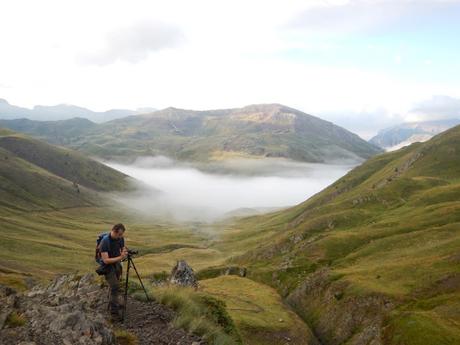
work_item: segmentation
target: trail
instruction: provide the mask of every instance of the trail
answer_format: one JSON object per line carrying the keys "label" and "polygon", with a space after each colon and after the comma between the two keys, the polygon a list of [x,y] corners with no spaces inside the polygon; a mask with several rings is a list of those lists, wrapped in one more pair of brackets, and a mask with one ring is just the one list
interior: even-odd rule
{"label": "trail", "polygon": [[195,335],[187,333],[184,329],[174,328],[171,323],[174,318],[175,314],[173,310],[166,306],[154,301],[148,302],[142,302],[128,296],[127,313],[126,318],[124,323],[115,323],[114,325],[136,335],[140,345],[186,345],[190,344],[197,345],[203,345],[207,343],[199,337]]}

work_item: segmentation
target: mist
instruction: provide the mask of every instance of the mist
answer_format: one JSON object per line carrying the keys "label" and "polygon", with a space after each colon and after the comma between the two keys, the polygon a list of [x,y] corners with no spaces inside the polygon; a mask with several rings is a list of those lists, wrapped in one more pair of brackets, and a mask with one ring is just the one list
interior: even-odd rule
{"label": "mist", "polygon": [[276,158],[251,160],[244,159],[230,160],[219,163],[195,165],[182,163],[161,156],[139,158],[131,165],[115,162],[105,162],[103,163],[130,176],[137,180],[137,192],[117,196],[117,200],[128,207],[154,217],[166,217],[178,221],[193,221],[210,222],[222,218],[260,213],[295,205],[307,199],[344,175],[357,164],[319,164],[295,162]]}

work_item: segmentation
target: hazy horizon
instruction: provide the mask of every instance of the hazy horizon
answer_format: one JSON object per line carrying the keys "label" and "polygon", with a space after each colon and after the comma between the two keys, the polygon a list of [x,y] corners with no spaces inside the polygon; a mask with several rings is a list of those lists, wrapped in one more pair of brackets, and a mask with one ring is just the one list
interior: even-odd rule
{"label": "hazy horizon", "polygon": [[35,105],[73,104],[100,112],[109,109],[136,109],[146,107],[161,109],[171,106],[179,108],[199,110],[242,107],[249,104],[280,103],[335,123],[367,139],[380,129],[406,121],[443,119],[460,116],[460,86],[458,82],[460,51],[457,41],[460,30],[460,5],[459,1],[412,0],[392,1],[368,0],[250,1],[215,2],[207,0],[189,1],[177,0],[166,2],[136,0],[129,3],[104,0],[98,1],[58,2],[50,0],[39,1],[4,2],[2,9],[5,14],[0,22],[0,36],[5,48],[0,57],[0,97],[16,105],[29,108]]}

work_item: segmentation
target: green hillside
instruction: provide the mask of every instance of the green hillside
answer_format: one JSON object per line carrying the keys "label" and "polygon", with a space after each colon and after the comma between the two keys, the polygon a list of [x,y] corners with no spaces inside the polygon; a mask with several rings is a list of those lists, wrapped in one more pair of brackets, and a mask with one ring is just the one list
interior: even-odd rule
{"label": "green hillside", "polygon": [[129,177],[96,161],[85,157],[79,153],[65,148],[54,146],[38,140],[4,129],[0,129],[0,206],[0,213],[19,211],[54,209],[63,209],[71,207],[98,205],[102,203],[102,199],[98,192],[121,191],[129,189]]}
{"label": "green hillside", "polygon": [[62,145],[66,145],[83,135],[92,128],[96,127],[98,125],[89,120],[84,118],[75,117],[67,120],[45,121],[41,121],[24,118],[7,120],[3,119],[0,119],[0,127],[8,128],[14,131],[24,133],[46,141],[52,144]]}
{"label": "green hillside", "polygon": [[143,115],[130,116],[100,124],[96,124],[80,119],[42,123],[28,120],[1,120],[0,125],[40,137],[54,143],[63,144],[90,154],[106,158],[129,158],[148,155],[166,155],[180,160],[199,161],[208,161],[236,157],[283,157],[301,161],[318,162],[365,159],[383,151],[381,149],[367,142],[356,135],[332,123],[279,104],[262,104],[233,109],[198,111],[170,108]]}
{"label": "green hillside", "polygon": [[[6,130],[0,130],[2,194],[0,209],[1,232],[0,251],[0,283],[20,286],[33,277],[49,277],[56,272],[91,270],[94,236],[119,220],[128,224],[128,239],[131,246],[142,251],[136,262],[142,276],[148,280],[170,270],[177,259],[186,259],[198,272],[203,292],[227,300],[227,308],[247,344],[271,343],[284,344],[287,336],[293,344],[303,344],[310,333],[297,317],[302,317],[322,344],[376,344],[419,345],[459,344],[460,337],[460,125],[423,142],[399,150],[374,156],[322,191],[297,206],[263,215],[223,221],[219,223],[178,225],[163,221],[146,220],[100,203],[97,190],[80,185],[80,193],[75,191],[68,170],[54,167],[58,163],[49,157],[47,166],[35,159],[32,152],[41,157],[59,155],[64,159],[68,150],[54,147]],[[229,266],[247,268],[247,278],[222,276]],[[101,184],[101,190],[118,189],[118,182],[112,186]],[[120,174],[120,181],[125,181],[125,176]]]}
{"label": "green hillside", "polygon": [[[304,202],[290,209],[261,216],[248,217],[227,227],[222,238],[214,247],[224,252],[232,248],[237,248],[229,262],[247,267],[249,277],[275,287],[285,299],[310,325],[323,344],[379,344],[382,338],[387,344],[460,344],[460,125],[434,137],[426,143],[417,143],[394,152],[374,156],[322,191]],[[210,277],[216,270],[201,273]]]}

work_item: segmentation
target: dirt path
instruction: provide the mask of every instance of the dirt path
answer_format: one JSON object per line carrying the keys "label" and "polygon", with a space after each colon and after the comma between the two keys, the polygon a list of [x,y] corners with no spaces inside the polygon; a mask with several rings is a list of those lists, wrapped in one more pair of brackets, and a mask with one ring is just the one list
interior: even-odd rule
{"label": "dirt path", "polygon": [[188,333],[184,330],[175,328],[170,323],[174,317],[174,311],[167,307],[156,302],[143,302],[130,298],[128,300],[127,315],[124,323],[116,323],[115,326],[126,330],[136,335],[139,341],[139,345],[198,345],[207,344],[199,337]]}

